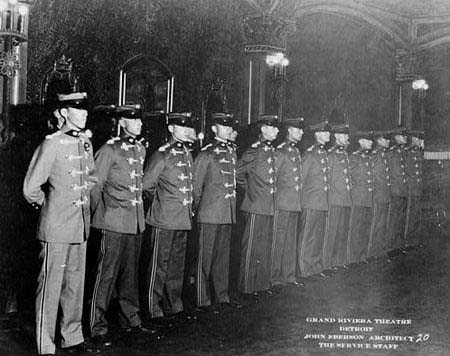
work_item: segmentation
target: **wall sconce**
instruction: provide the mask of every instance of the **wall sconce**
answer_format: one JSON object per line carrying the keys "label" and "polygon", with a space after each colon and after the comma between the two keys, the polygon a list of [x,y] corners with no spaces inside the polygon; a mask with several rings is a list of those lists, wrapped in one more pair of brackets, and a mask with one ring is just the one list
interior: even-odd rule
{"label": "wall sconce", "polygon": [[414,90],[418,90],[418,94],[419,98],[424,98],[426,94],[426,89],[427,91],[429,87],[427,83],[424,79],[420,78],[416,79],[412,82],[412,87]]}
{"label": "wall sconce", "polygon": [[289,60],[285,55],[285,54],[281,52],[276,52],[278,53],[273,53],[267,54],[266,59],[266,64],[273,68],[274,72],[274,76],[275,78],[279,77],[283,77],[286,76],[286,68],[289,64]]}

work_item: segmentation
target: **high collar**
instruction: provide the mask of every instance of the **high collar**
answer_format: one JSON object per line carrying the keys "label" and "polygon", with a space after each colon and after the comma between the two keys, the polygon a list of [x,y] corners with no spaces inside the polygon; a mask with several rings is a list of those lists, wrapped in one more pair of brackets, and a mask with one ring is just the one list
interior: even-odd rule
{"label": "high collar", "polygon": [[177,148],[181,148],[180,149],[184,147],[184,143],[173,138],[170,141],[170,145]]}
{"label": "high collar", "polygon": [[133,137],[128,135],[122,135],[121,138],[121,140],[127,142],[131,144],[135,144],[136,142],[136,138]]}
{"label": "high collar", "polygon": [[287,142],[285,143],[291,146],[296,146],[297,142],[292,140],[288,138],[288,140],[287,138],[285,142]]}
{"label": "high collar", "polygon": [[224,140],[218,139],[216,136],[215,141],[215,145],[218,146],[223,147],[223,148],[228,146],[228,142],[226,141],[222,141]]}

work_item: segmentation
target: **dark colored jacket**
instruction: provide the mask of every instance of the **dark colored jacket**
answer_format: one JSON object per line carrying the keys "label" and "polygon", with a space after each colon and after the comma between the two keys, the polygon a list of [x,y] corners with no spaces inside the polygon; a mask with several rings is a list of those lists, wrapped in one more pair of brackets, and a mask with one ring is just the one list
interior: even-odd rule
{"label": "dark colored jacket", "polygon": [[352,204],[351,194],[352,184],[352,179],[350,173],[349,157],[347,152],[343,146],[334,146],[328,150],[328,155],[330,170],[330,189],[328,199],[329,205],[338,206],[351,206]]}
{"label": "dark colored jacket", "polygon": [[391,170],[391,196],[397,196],[406,197],[408,194],[408,177],[406,163],[406,158],[408,154],[408,148],[403,145],[397,145],[390,148],[389,153],[388,159]]}
{"label": "dark colored jacket", "polygon": [[194,162],[194,189],[193,193],[194,205],[197,211],[197,222],[201,223],[218,224],[230,224],[236,222],[236,164],[237,158],[235,150],[231,144],[217,140],[216,141],[203,147]]}
{"label": "dark colored jacket", "polygon": [[275,209],[289,211],[301,211],[302,189],[302,176],[301,157],[299,149],[296,146],[295,142],[288,140],[279,145],[275,151],[277,159],[276,161],[276,165],[278,169],[277,190],[275,196]]}
{"label": "dark colored jacket", "polygon": [[424,158],[422,149],[414,147],[409,150],[406,163],[407,167],[408,175],[408,183],[409,193],[413,196],[421,196],[423,188],[423,162]]}
{"label": "dark colored jacket", "polygon": [[146,152],[145,148],[141,143],[130,137],[117,137],[110,140],[97,151],[95,158],[96,174],[98,178],[98,183],[91,191],[91,204],[93,216],[92,226],[97,228],[121,233],[134,234],[144,231],[145,227],[145,221],[142,197],[142,186],[143,166]]}
{"label": "dark colored jacket", "polygon": [[373,207],[373,197],[375,184],[374,181],[374,172],[373,174],[374,166],[373,159],[370,150],[359,149],[351,154],[349,158],[350,160],[350,167],[353,184],[352,191],[352,201],[354,205],[366,207]]}
{"label": "dark colored jacket", "polygon": [[274,215],[274,195],[276,191],[277,169],[275,162],[276,158],[274,150],[270,141],[262,142],[258,141],[245,151],[237,164],[237,173],[236,175],[237,183],[245,189],[245,194],[243,202],[241,206],[241,210],[252,213],[266,215]]}
{"label": "dark colored jacket", "polygon": [[303,196],[302,203],[304,208],[308,209],[328,211],[328,192],[330,188],[330,170],[327,151],[324,147],[324,145],[316,144],[308,149],[304,155],[302,163],[303,187]]}
{"label": "dark colored jacket", "polygon": [[146,222],[151,225],[160,228],[168,230],[190,230],[192,225],[192,207],[193,199],[192,195],[193,187],[193,162],[191,153],[182,143],[172,139],[171,141],[161,147],[151,156],[143,177],[143,189],[154,196],[151,207],[147,213]]}
{"label": "dark colored jacket", "polygon": [[373,202],[382,204],[389,203],[390,201],[391,172],[388,157],[389,150],[386,148],[378,147],[372,151],[372,157],[374,165],[373,167],[374,181],[375,187],[373,197]]}
{"label": "dark colored jacket", "polygon": [[[81,243],[89,236],[90,220],[89,191],[97,179],[93,175],[94,168],[93,149],[87,134],[83,133],[79,134],[66,128],[47,136],[36,150],[30,163],[23,185],[23,193],[28,202],[42,205],[37,234],[37,239],[41,241],[63,243]],[[49,182],[49,190],[47,196],[41,187],[45,182]]]}

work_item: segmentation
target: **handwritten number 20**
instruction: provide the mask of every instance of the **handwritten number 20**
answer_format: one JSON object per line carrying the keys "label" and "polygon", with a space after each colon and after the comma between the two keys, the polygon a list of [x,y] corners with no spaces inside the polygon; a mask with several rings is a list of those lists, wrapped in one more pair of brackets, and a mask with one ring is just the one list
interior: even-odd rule
{"label": "handwritten number 20", "polygon": [[418,334],[416,339],[415,342],[418,343],[424,342],[428,340],[430,336],[429,334],[425,334],[419,333],[421,334]]}

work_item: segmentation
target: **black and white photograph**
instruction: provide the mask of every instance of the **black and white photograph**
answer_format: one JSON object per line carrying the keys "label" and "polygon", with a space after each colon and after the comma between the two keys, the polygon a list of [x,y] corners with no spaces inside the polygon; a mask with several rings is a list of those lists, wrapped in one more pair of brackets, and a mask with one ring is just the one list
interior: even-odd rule
{"label": "black and white photograph", "polygon": [[158,356],[450,356],[450,54],[450,0],[0,0],[0,356],[60,355]]}

